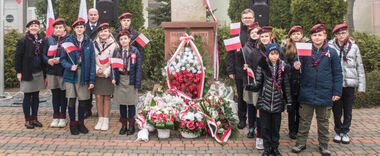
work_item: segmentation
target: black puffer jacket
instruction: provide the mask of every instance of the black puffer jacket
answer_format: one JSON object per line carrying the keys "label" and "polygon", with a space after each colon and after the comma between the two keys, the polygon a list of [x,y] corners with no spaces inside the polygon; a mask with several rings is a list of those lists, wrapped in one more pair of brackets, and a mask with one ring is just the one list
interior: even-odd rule
{"label": "black puffer jacket", "polygon": [[[297,71],[294,67],[294,63],[297,61],[299,61],[297,57],[295,56],[293,57],[287,58],[285,59],[286,63],[290,66],[289,79],[290,84],[291,88],[291,93],[295,101],[296,100],[297,100],[299,94],[300,80],[300,74],[298,69]],[[281,48],[282,50],[283,56],[286,56],[286,44],[285,47]]]}
{"label": "black puffer jacket", "polygon": [[[263,58],[266,58],[257,50],[256,45],[257,40],[251,40],[247,42],[247,43],[243,48],[244,55],[246,59],[246,62],[250,68],[254,71],[256,71],[258,65]],[[243,77],[243,84],[244,88],[247,86],[248,82],[247,76],[247,72],[248,71],[244,70]],[[253,84],[254,81],[253,78],[250,78],[249,82]]]}
{"label": "black puffer jacket", "polygon": [[[276,72],[278,72],[279,65],[280,63],[284,67],[281,74],[282,78],[279,83],[279,89],[274,89],[274,83],[271,71],[266,62],[264,58],[260,62],[258,67],[255,73],[257,84],[254,91],[262,90],[261,95],[258,100],[257,109],[263,110],[272,113],[276,113],[284,111],[284,105],[285,105],[283,100],[285,100],[287,104],[291,104],[292,102],[290,86],[289,81],[289,75],[290,66],[283,61],[279,61],[276,65]],[[274,75],[278,75],[277,73]]]}

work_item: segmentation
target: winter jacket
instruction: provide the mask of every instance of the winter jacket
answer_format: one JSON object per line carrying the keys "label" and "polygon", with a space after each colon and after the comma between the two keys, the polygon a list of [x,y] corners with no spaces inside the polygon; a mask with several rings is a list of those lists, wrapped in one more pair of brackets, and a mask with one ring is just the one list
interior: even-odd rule
{"label": "winter jacket", "polygon": [[[259,52],[256,48],[256,45],[254,41],[248,41],[244,47],[243,48],[244,55],[246,59],[246,61],[249,67],[255,72],[258,66],[258,65],[263,58],[265,58],[265,56]],[[245,70],[244,69],[243,76],[243,83],[244,89],[248,83],[247,75],[247,71]],[[252,83],[254,82],[253,78],[250,78],[250,83]]]}
{"label": "winter jacket", "polygon": [[[133,56],[131,55],[135,54],[136,58],[134,61],[131,57],[129,57],[127,59],[129,58],[129,71],[128,73],[130,81],[129,85],[134,85],[135,88],[141,88],[142,74],[142,58],[140,53],[137,48],[132,46],[130,56]],[[117,86],[120,82],[120,72],[123,72],[116,68],[112,70],[114,74],[110,76],[114,81],[115,79]],[[121,50],[120,49],[116,49],[113,54],[113,57],[117,57],[117,53],[121,53],[118,55],[122,56]]]}
{"label": "winter jacket", "polygon": [[263,110],[272,113],[278,113],[284,111],[284,104],[285,106],[284,99],[287,104],[291,105],[292,103],[291,93],[288,74],[291,67],[284,62],[286,61],[278,60],[273,71],[275,71],[276,78],[278,79],[279,73],[279,67],[281,71],[281,78],[278,83],[279,85],[277,89],[272,76],[272,72],[269,67],[269,66],[273,67],[272,63],[269,63],[269,65],[265,59],[262,59],[259,64],[255,73],[257,85],[254,88],[255,92],[261,90],[261,95],[258,100],[257,109]]}
{"label": "winter jacket", "polygon": [[[365,73],[359,48],[358,47],[354,42],[354,41],[349,40],[348,44],[345,44],[343,48],[345,50],[349,49],[349,51],[347,55],[347,61],[344,60],[342,55],[341,48],[334,37],[334,39],[329,41],[329,45],[337,51],[341,61],[343,78],[343,87],[356,87],[358,88],[358,92],[365,92],[366,84],[365,77]],[[349,43],[349,42],[351,42],[351,47]]]}
{"label": "winter jacket", "polygon": [[95,53],[96,67],[96,72],[100,69],[102,69],[103,73],[106,76],[96,74],[97,77],[103,77],[107,78],[110,77],[111,71],[111,64],[110,60],[114,51],[117,47],[117,43],[110,37],[106,42],[107,43],[103,44],[100,38],[95,39],[94,44]]}
{"label": "winter jacket", "polygon": [[76,66],[78,63],[80,44],[83,44],[82,48],[81,57],[81,78],[80,83],[83,84],[94,84],[96,71],[95,73],[95,54],[93,42],[85,35],[83,40],[82,43],[77,43],[77,37],[76,35],[72,35],[66,42],[70,42],[74,44],[77,48],[78,49],[67,54],[66,51],[61,53],[61,57],[60,61],[62,66],[65,68],[63,76],[63,81],[68,82],[74,83],[78,82],[78,75],[77,71],[72,71],[71,68],[73,65],[73,61]]}
{"label": "winter jacket", "polygon": [[300,81],[300,72],[294,68],[294,64],[297,60],[298,62],[298,56],[296,55],[292,58],[287,58],[286,55],[286,46],[287,46],[286,44],[281,46],[284,46],[280,49],[282,49],[282,55],[287,59],[283,60],[290,66],[289,78],[290,78],[289,80],[291,88],[292,96],[294,97],[298,97],[299,93]]}
{"label": "winter jacket", "polygon": [[[235,79],[243,79],[243,73],[244,60],[242,52],[242,50],[238,51],[234,50],[232,51],[228,51],[227,54],[227,71],[229,75],[232,74],[236,75],[235,76]],[[247,41],[249,36],[248,33],[248,27],[242,24],[241,25],[240,36],[240,40],[242,45],[245,45]],[[234,35],[230,37],[235,37],[239,35]]]}
{"label": "winter jacket", "polygon": [[[144,54],[144,48],[134,40],[138,37],[139,33],[139,32],[132,28],[134,27],[130,26],[130,28],[128,29],[129,33],[130,31],[132,35],[131,39],[131,43],[133,40],[132,46],[136,47],[139,51],[142,57]],[[118,29],[117,28],[113,34],[116,39],[118,35],[121,30],[122,30],[120,26]],[[118,43],[120,46],[119,40]]]}
{"label": "winter jacket", "polygon": [[[44,68],[43,57],[42,55],[43,49],[44,40],[43,42],[41,35],[38,34],[38,38],[37,42],[39,48],[38,55],[35,54],[35,50],[36,48],[32,40],[36,40],[35,39],[34,35],[26,35],[20,39],[18,40],[14,59],[16,73],[20,73],[23,75],[22,76],[21,80],[25,81],[29,81],[33,80],[33,75],[32,77],[33,70],[36,66],[40,68],[43,72]],[[38,60],[37,64],[35,64],[36,62],[36,56]]]}
{"label": "winter jacket", "polygon": [[[60,63],[59,64],[55,64],[52,66],[49,65],[48,62],[49,59],[57,57],[60,57],[62,52],[65,52],[62,47],[61,44],[67,40],[71,35],[67,33],[62,37],[58,37],[54,35],[54,34],[48,37],[47,38],[44,45],[43,61],[44,61],[47,67],[47,74],[51,75],[62,76],[63,76],[63,73],[64,69]],[[48,56],[48,51],[50,46],[55,46],[53,45],[58,45],[57,53],[53,56]]]}
{"label": "winter jacket", "polygon": [[316,58],[316,60],[320,59],[319,65],[313,66],[312,65],[313,60],[311,56],[300,56],[301,67],[300,92],[298,100],[300,104],[305,104],[321,106],[333,106],[332,96],[342,96],[342,85],[343,81],[341,63],[338,55],[335,49],[331,48],[326,41],[322,44],[322,48],[318,49],[313,46],[312,53]]}

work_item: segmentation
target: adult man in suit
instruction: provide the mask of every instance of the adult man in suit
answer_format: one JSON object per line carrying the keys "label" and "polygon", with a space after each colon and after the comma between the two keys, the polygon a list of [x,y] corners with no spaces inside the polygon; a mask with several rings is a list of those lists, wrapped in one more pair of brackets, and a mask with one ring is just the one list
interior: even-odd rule
{"label": "adult man in suit", "polygon": [[95,36],[96,38],[97,32],[96,30],[97,28],[101,23],[98,22],[99,18],[98,10],[94,8],[90,8],[92,9],[89,9],[88,14],[88,21],[85,26],[86,26],[86,35],[90,37],[91,40],[94,40]]}

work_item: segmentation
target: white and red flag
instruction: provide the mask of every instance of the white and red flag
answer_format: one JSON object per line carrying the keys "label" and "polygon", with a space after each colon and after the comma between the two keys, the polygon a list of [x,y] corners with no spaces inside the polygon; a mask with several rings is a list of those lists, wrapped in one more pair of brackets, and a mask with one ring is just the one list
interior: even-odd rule
{"label": "white and red flag", "polygon": [[312,52],[312,43],[296,43],[296,45],[297,51],[299,56],[311,56]]}
{"label": "white and red flag", "polygon": [[238,23],[231,23],[230,26],[230,35],[236,35],[240,33],[240,25],[242,24]]}
{"label": "white and red flag", "polygon": [[47,56],[53,56],[57,53],[58,45],[50,45],[47,53]]}
{"label": "white and red flag", "polygon": [[106,54],[101,54],[103,55],[99,55],[98,57],[100,64],[105,65],[103,64],[107,64],[109,61],[110,60],[108,55]]}
{"label": "white and red flag", "polygon": [[141,45],[143,48],[148,42],[149,44],[149,39],[143,34],[141,34],[135,39],[137,43]]}
{"label": "white and red flag", "polygon": [[65,49],[66,53],[71,53],[73,51],[77,50],[77,47],[71,42],[66,42],[62,44],[62,47]]}
{"label": "white and red flag", "polygon": [[51,35],[52,35],[54,30],[53,25],[55,19],[54,14],[54,13],[51,0],[48,0],[47,16],[46,19],[47,17],[46,22],[47,22],[46,25],[46,33],[45,38],[46,38]]}
{"label": "white and red flag", "polygon": [[247,70],[247,75],[250,77],[255,78],[254,73],[252,69],[248,67]]}
{"label": "white and red flag", "polygon": [[229,39],[224,40],[224,44],[225,44],[226,51],[230,51],[235,50],[242,48],[241,41],[240,43],[240,38],[241,37],[237,36]]}
{"label": "white and red flag", "polygon": [[111,64],[112,68],[118,68],[123,69],[124,65],[123,67],[123,60],[120,58],[111,58]]}
{"label": "white and red flag", "polygon": [[87,7],[86,0],[81,0],[79,12],[78,19],[82,19],[87,22],[88,18],[87,11]]}

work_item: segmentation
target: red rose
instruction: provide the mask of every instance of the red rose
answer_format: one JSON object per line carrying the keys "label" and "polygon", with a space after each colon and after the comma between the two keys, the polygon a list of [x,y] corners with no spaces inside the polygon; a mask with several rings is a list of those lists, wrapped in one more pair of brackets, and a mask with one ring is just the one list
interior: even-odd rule
{"label": "red rose", "polygon": [[204,125],[203,122],[197,122],[196,125],[199,129],[202,129]]}
{"label": "red rose", "polygon": [[189,130],[194,130],[195,129],[194,122],[195,121],[188,121],[187,124],[187,128],[191,129]]}
{"label": "red rose", "polygon": [[183,120],[181,120],[179,126],[183,126],[183,125],[187,124],[187,122]]}

